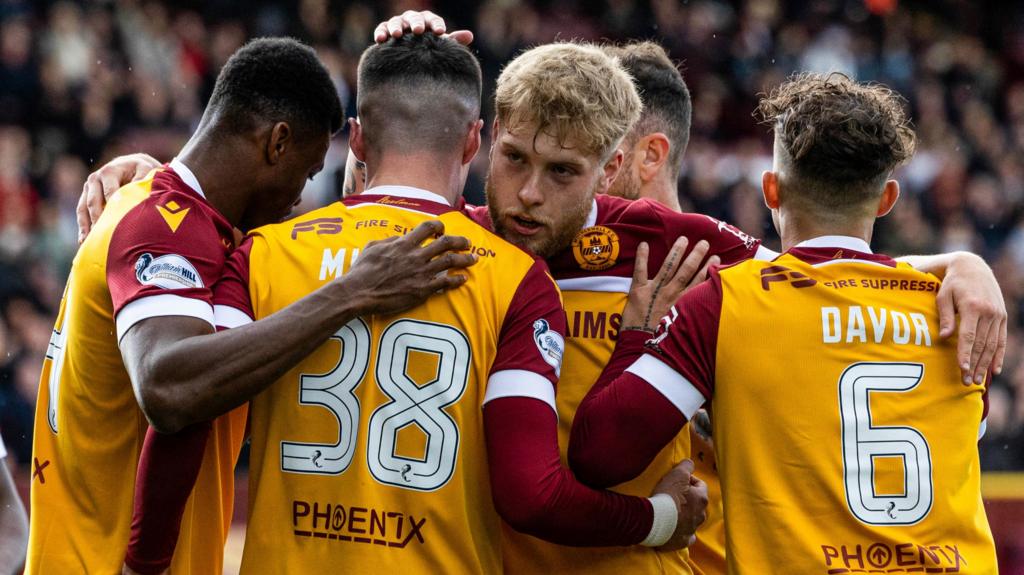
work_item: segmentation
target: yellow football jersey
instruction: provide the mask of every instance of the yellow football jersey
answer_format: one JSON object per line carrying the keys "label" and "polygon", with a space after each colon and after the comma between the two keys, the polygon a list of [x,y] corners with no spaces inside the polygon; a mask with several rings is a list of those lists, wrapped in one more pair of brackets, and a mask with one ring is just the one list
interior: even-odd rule
{"label": "yellow football jersey", "polygon": [[[612,356],[632,277],[636,249],[641,241],[650,245],[649,267],[652,277],[658,270],[672,245],[679,236],[688,236],[691,247],[703,238],[711,244],[710,253],[729,263],[752,257],[758,248],[759,242],[728,225],[703,215],[676,213],[650,200],[627,201],[613,196],[597,195],[590,216],[570,248],[548,259],[548,265],[561,290],[566,312],[568,333],[563,373],[556,400],[559,418],[559,443],[564,463],[574,416],[579,405]],[[623,548],[576,548],[555,545],[517,532],[505,526],[507,571],[511,573],[569,573],[619,575],[626,573],[691,573],[687,550],[664,552],[638,546]],[[648,496],[662,476],[682,460],[690,457],[690,434],[684,431],[664,449],[640,476],[612,489],[629,495]]]}
{"label": "yellow football jersey", "polygon": [[977,439],[982,418],[984,386],[962,386],[956,359],[956,341],[939,339],[935,301],[939,280],[883,256],[871,254],[865,242],[854,238],[826,237],[805,242],[771,262],[747,261],[713,275],[712,280],[686,294],[651,345],[656,347],[628,370],[652,384],[689,418],[705,397],[711,396],[715,447],[723,494],[729,573],[996,573],[995,550],[981,498]]}
{"label": "yellow football jersey", "polygon": [[[160,315],[191,315],[213,321],[211,285],[218,277],[231,245],[231,226],[173,170],[164,168],[115,194],[74,260],[42,372],[35,420],[30,531],[26,573],[120,573],[128,541],[138,457],[147,428],[118,348],[118,336],[138,320]],[[185,513],[172,569],[173,574],[205,574],[221,572],[223,547],[232,512],[233,470],[245,423],[243,410],[216,420],[197,483]]]}
{"label": "yellow football jersey", "polygon": [[509,396],[535,397],[554,407],[554,384],[561,355],[564,316],[556,287],[542,263],[481,227],[431,193],[407,187],[377,187],[286,223],[258,229],[236,253],[216,294],[218,317],[228,312],[228,326],[271,315],[349,270],[367,242],[406,233],[429,218],[443,221],[446,233],[467,237],[480,261],[468,270],[468,283],[397,316],[369,316],[353,320],[251,403],[252,456],[249,513],[242,573],[310,573],[326,567],[339,572],[412,573],[496,573],[501,572],[500,519],[492,504],[481,406],[490,399]]}

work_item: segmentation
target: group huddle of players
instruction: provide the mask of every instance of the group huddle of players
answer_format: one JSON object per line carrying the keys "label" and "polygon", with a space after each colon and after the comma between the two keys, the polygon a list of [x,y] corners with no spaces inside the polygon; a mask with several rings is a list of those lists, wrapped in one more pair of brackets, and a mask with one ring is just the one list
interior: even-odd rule
{"label": "group huddle of players", "polygon": [[[239,49],[223,68],[199,127],[177,157],[164,166],[142,154],[115,160],[89,178],[79,211],[86,236],[72,267],[42,375],[36,418],[27,573],[220,573],[232,508],[234,465],[244,439],[252,441],[243,573],[379,572],[440,573],[995,573],[995,552],[981,500],[976,440],[983,422],[985,374],[1001,367],[1006,314],[992,273],[978,257],[962,253],[895,260],[870,251],[872,225],[899,197],[892,171],[914,153],[914,137],[896,93],[837,75],[797,75],[764,97],[758,112],[775,133],[775,164],[763,177],[764,195],[782,239],[782,255],[722,221],[680,211],[675,190],[689,133],[690,95],[676,67],[655,43],[604,46],[563,42],[528,49],[506,65],[497,83],[484,208],[460,201],[468,166],[481,148],[481,73],[464,30],[448,35],[434,14],[409,12],[384,23],[360,60],[345,199],[284,222],[344,120],[337,92],[313,50],[291,39],[258,39]],[[932,283],[936,290],[872,287]]]}

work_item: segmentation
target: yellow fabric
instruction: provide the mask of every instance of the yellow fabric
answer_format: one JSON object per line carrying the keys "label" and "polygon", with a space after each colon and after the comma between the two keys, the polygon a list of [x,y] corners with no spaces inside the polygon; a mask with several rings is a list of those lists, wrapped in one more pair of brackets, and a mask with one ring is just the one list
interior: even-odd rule
{"label": "yellow fabric", "polygon": [[[75,258],[55,327],[54,342],[60,350],[50,352],[43,364],[36,410],[33,456],[43,473],[33,477],[31,488],[31,519],[26,574],[120,573],[128,541],[138,458],[148,425],[137,403],[117,345],[111,299],[106,282],[106,262],[110,239],[120,219],[150,194],[153,176],[121,189],[113,198]],[[232,513],[233,469],[245,422],[244,409],[216,421],[193,497],[188,504],[172,569],[172,574],[216,574],[222,571],[223,546]],[[60,391],[54,399],[50,387],[56,358],[62,362],[58,378]]]}
{"label": "yellow fabric", "polygon": [[[895,269],[878,263],[832,261],[812,267],[787,253],[773,262],[749,261],[721,271],[723,299],[718,337],[713,408],[714,441],[724,496],[729,573],[841,573],[862,569],[904,573],[942,568],[961,573],[981,574],[996,573],[996,557],[980,493],[980,473],[976,443],[983,406],[983,387],[960,384],[954,340],[939,340],[934,291],[913,289],[938,280],[900,263]],[[772,282],[768,290],[762,287],[761,269],[779,265],[817,280],[814,286],[798,288],[786,282]],[[872,289],[863,282],[908,280],[904,289]],[[831,308],[839,311],[839,329],[835,328]],[[907,464],[892,466],[893,453]],[[882,459],[873,466],[871,451]]]}
{"label": "yellow fabric", "polygon": [[695,429],[695,425],[691,423],[687,426],[690,431],[692,458],[695,466],[694,475],[706,482],[708,489],[708,503],[705,520],[698,529],[696,542],[689,547],[689,564],[695,575],[722,575],[726,574],[724,513],[721,495],[721,486],[715,461],[713,444],[700,436]]}
{"label": "yellow fabric", "polygon": [[[573,417],[580,403],[611,357],[621,321],[621,313],[626,301],[626,293],[567,290],[562,293],[568,324],[568,336],[556,401],[559,417],[559,444],[564,463]],[[688,551],[660,552],[643,546],[605,548],[577,548],[554,545],[504,527],[506,572],[521,574],[546,573],[577,573],[591,575],[609,575],[661,573],[685,574],[692,573],[687,561]],[[640,477],[613,488],[617,492],[645,497],[650,495],[658,480],[676,464],[689,456],[689,434],[684,432],[663,449]]]}
{"label": "yellow fabric", "polygon": [[[242,573],[309,573],[319,569],[350,573],[500,573],[500,518],[492,506],[481,407],[506,312],[533,259],[455,211],[438,216],[384,204],[335,204],[308,214],[303,220],[341,218],[344,234],[311,234],[290,223],[266,227],[255,232],[250,258],[250,295],[256,319],[270,315],[350,269],[354,253],[369,242],[407,232],[424,220],[439,218],[448,233],[467,237],[481,260],[468,271],[469,281],[462,287],[397,316],[372,316],[354,320],[251,403],[252,454],[249,517]],[[447,399],[412,410],[413,424],[397,420],[391,428],[383,424],[397,416],[388,407],[409,402],[402,394],[417,396],[413,384],[426,391],[456,390],[459,398],[442,408]],[[386,448],[370,449],[371,440],[384,444],[395,437],[393,458]],[[457,359],[464,372],[450,368],[455,354],[471,353],[471,360]],[[429,347],[416,334],[435,336]],[[330,398],[312,389],[330,387]],[[427,446],[443,455],[436,457],[423,450]],[[433,462],[430,470],[416,458]],[[389,343],[388,333],[403,336]],[[449,422],[443,429],[433,421]]]}

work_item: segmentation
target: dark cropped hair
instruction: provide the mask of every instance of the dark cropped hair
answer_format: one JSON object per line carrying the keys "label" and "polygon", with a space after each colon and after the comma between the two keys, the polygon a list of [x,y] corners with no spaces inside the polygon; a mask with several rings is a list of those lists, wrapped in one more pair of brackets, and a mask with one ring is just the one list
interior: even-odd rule
{"label": "dark cropped hair", "polygon": [[357,93],[357,109],[368,147],[405,152],[420,150],[451,150],[464,140],[469,125],[479,118],[482,86],[481,71],[478,61],[468,49],[454,41],[431,34],[415,35],[407,34],[400,38],[394,38],[365,50],[359,63]]}
{"label": "dark cropped hair", "polygon": [[886,180],[895,168],[913,155],[916,145],[916,137],[904,110],[904,99],[892,90],[880,84],[859,83],[840,73],[826,75],[805,73],[791,77],[761,100],[756,113],[762,121],[771,125],[785,153],[784,160],[791,166],[796,186],[802,195],[824,207],[841,208],[852,206],[880,194]]}
{"label": "dark cropped hair", "polygon": [[250,130],[262,122],[286,122],[294,129],[307,134],[329,130],[332,134],[340,129],[343,121],[343,111],[337,91],[327,71],[311,48],[294,39],[286,38],[260,38],[251,41],[234,53],[221,70],[216,82],[208,107],[216,114],[222,126],[237,132]]}
{"label": "dark cropped hair", "polygon": [[619,46],[610,46],[605,49],[609,54],[618,58],[622,66],[632,77],[643,104],[642,115],[628,137],[639,136],[658,131],[665,133],[670,142],[669,163],[673,176],[677,178],[681,169],[684,152],[688,144],[691,124],[692,105],[690,93],[682,75],[661,45],[650,41],[638,41]]}

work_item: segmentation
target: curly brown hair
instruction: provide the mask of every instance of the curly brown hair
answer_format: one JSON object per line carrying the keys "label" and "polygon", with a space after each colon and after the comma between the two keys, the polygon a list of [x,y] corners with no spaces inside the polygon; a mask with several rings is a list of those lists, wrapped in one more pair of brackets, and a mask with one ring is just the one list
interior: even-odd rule
{"label": "curly brown hair", "polygon": [[916,145],[916,137],[904,110],[905,99],[884,85],[856,82],[842,73],[820,74],[805,73],[793,76],[761,99],[755,115],[772,126],[787,157],[782,158],[792,167],[795,187],[825,207],[840,208],[857,204],[881,193],[884,183],[894,169],[913,155]]}

